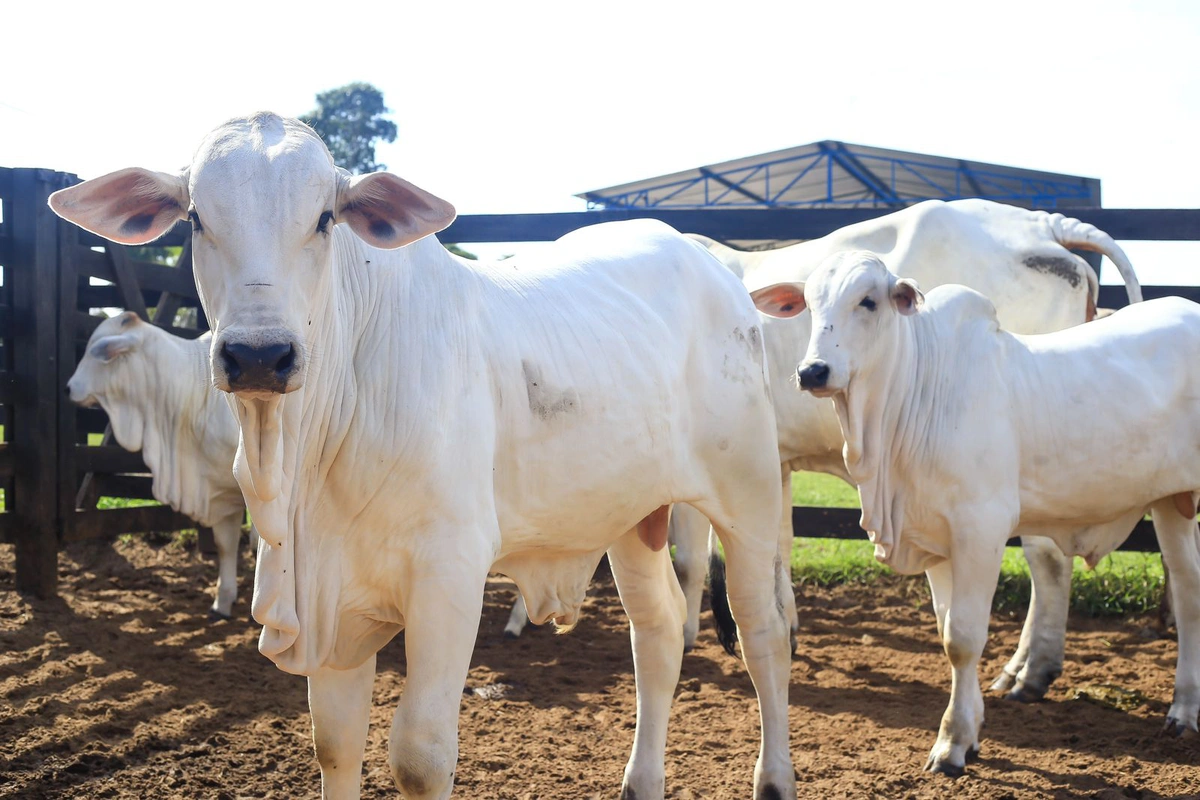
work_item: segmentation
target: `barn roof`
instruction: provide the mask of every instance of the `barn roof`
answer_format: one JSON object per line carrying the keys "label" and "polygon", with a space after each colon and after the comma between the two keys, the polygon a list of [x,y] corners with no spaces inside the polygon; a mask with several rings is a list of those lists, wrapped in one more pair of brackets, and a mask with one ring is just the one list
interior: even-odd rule
{"label": "barn roof", "polygon": [[931,198],[947,200],[968,197],[980,197],[1026,207],[1051,208],[1101,205],[1099,179],[1031,170],[948,157],[907,152],[827,140],[783,150],[751,156],[579,194],[591,208],[628,208],[691,209],[717,206],[751,208],[856,207],[900,207]]}

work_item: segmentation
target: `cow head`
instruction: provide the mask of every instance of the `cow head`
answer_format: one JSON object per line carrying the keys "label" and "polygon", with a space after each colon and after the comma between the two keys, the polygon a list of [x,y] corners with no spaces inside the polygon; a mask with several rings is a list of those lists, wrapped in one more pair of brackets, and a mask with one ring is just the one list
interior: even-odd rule
{"label": "cow head", "polygon": [[131,391],[145,390],[146,382],[138,356],[149,326],[132,311],[105,320],[98,326],[89,340],[83,356],[66,386],[71,401],[84,407],[102,406],[109,415],[118,443],[130,450],[141,449],[142,428],[140,414],[126,402]]}
{"label": "cow head", "polygon": [[177,176],[137,168],[122,170],[54,193],[49,204],[61,216],[108,239],[125,244],[142,244],[156,239],[183,218],[192,222],[194,272],[201,300],[213,328],[211,367],[213,385],[245,399],[267,399],[302,387],[310,360],[314,326],[337,311],[330,306],[334,258],[333,226],[343,222],[368,245],[388,249],[400,247],[446,227],[456,216],[452,205],[387,172],[355,177],[337,168],[321,139],[303,123],[264,112],[221,125],[203,140],[189,168]]}
{"label": "cow head", "polygon": [[758,310],[771,316],[784,318],[794,316],[808,309],[812,315],[812,333],[806,355],[797,368],[797,376],[801,387],[817,396],[826,397],[846,390],[857,372],[869,368],[873,361],[882,356],[884,348],[873,346],[887,335],[899,316],[914,314],[923,302],[923,296],[913,281],[895,277],[877,256],[866,251],[843,251],[829,256],[804,283],[778,283],[751,292]]}

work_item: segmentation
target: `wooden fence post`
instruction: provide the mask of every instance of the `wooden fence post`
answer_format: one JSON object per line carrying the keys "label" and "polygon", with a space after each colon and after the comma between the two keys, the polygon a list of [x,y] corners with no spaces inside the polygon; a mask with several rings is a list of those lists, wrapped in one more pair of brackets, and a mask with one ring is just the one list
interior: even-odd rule
{"label": "wooden fence post", "polygon": [[63,390],[58,384],[58,219],[47,206],[48,195],[63,184],[63,177],[49,170],[19,169],[13,171],[14,199],[11,208],[13,259],[6,272],[13,282],[14,325],[12,339],[16,389],[13,407],[11,444],[18,467],[14,476],[14,510],[17,522],[12,537],[15,546],[17,590],[45,598],[55,595],[60,523],[57,504],[58,406]]}

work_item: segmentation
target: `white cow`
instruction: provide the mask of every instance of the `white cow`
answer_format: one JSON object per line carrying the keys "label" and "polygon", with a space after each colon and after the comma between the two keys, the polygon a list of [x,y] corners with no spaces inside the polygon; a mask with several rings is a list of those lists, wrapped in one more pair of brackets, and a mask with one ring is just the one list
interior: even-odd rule
{"label": "white cow", "polygon": [[[1125,254],[1106,233],[1070,217],[974,199],[949,202],[927,201],[888,215],[845,227],[822,238],[771,251],[741,252],[696,235],[752,290],[780,281],[804,281],[829,254],[848,249],[864,249],[879,253],[893,273],[915,279],[927,289],[946,283],[963,283],[993,299],[1004,327],[1018,333],[1047,333],[1082,323],[1094,316],[1097,284],[1093,269],[1069,248],[1107,255],[1123,277],[1131,303],[1141,300],[1141,289]],[[765,320],[763,332],[775,401],[784,514],[779,522],[781,563],[787,566],[792,542],[791,471],[813,469],[849,480],[841,455],[844,442],[831,405],[792,390],[795,356],[806,348],[812,328],[809,314],[792,320]],[[1012,689],[1011,697],[1027,700],[1040,698],[1061,671],[1069,600],[1071,563],[1049,540],[1026,534],[1022,539],[1035,590],[1019,646],[993,689]],[[690,509],[679,508],[671,515],[678,572],[689,607],[685,640],[689,647],[696,636],[705,569],[707,520]],[[795,604],[789,604],[794,625]],[[721,638],[731,646],[727,631]]]}
{"label": "white cow", "polygon": [[[229,620],[237,593],[238,547],[246,505],[232,471],[238,439],[237,423],[222,394],[211,386],[208,367],[209,335],[188,341],[142,321],[133,311],[104,320],[92,334],[85,353],[67,385],[71,401],[86,407],[98,404],[108,413],[117,443],[129,451],[140,451],[153,476],[152,496],[213,530],[218,556],[218,578],[215,598],[209,613]],[[257,547],[257,534],[251,528],[251,545]]]}
{"label": "white cow", "polygon": [[321,140],[302,123],[265,113],[223,124],[206,138],[182,176],[128,169],[55,193],[50,202],[58,213],[103,236],[129,243],[150,241],[182,217],[192,219],[195,274],[207,316],[213,321],[212,380],[231,394],[242,432],[234,468],[261,536],[252,614],[263,626],[259,649],[285,671],[308,676],[314,737],[325,796],[357,797],[377,650],[403,629],[408,679],[391,728],[389,763],[398,787],[409,798],[448,797],[457,759],[457,716],[490,568],[514,578],[534,620],[574,625],[593,569],[605,550],[631,624],[638,702],[633,751],[625,771],[623,797],[663,798],[666,725],[682,658],[684,603],[665,546],[668,505],[683,500],[705,511],[719,532],[728,558],[730,597],[762,715],[763,739],[754,777],[756,798],[795,797],[787,728],[788,654],[786,621],[776,603],[773,575],[779,502],[774,425],[757,313],[739,282],[702,248],[659,223],[643,221],[590,227],[568,235],[537,261],[482,264],[453,257],[431,236],[454,219],[451,205],[388,172],[352,177],[336,169]]}
{"label": "white cow", "polygon": [[1200,377],[1193,365],[1200,352],[1200,306],[1175,297],[1133,305],[1103,320],[1051,334],[1024,337],[1001,330],[994,304],[978,292],[956,285],[938,287],[924,300],[913,282],[895,277],[874,254],[852,251],[833,256],[804,283],[777,284],[755,292],[756,305],[766,313],[788,316],[810,309],[814,332],[796,374],[801,386],[817,397],[832,399],[845,440],[844,459],[862,501],[862,525],[874,543],[876,558],[904,574],[927,571],[943,645],[953,668],[951,699],[926,767],[952,775],[962,774],[967,755],[978,751],[984,704],[976,669],[987,636],[988,618],[1006,540],[1019,528],[1051,538],[1065,554],[1082,556],[1090,566],[1121,544],[1147,509],[1152,513],[1164,561],[1170,567],[1179,638],[1175,695],[1164,726],[1170,732],[1196,731],[1200,704],[1200,545],[1194,493],[1200,486]]}

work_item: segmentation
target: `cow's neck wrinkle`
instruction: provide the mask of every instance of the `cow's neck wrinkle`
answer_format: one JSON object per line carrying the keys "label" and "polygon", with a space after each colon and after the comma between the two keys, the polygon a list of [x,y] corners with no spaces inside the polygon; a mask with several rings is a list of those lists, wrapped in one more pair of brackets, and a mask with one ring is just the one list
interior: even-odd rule
{"label": "cow's neck wrinkle", "polygon": [[[306,673],[329,661],[337,637],[325,628],[336,618],[340,592],[338,573],[341,547],[330,542],[361,524],[356,514],[380,487],[363,485],[376,475],[381,487],[391,472],[387,469],[354,472],[350,467],[367,452],[383,453],[394,462],[404,460],[406,444],[401,390],[419,376],[396,374],[411,369],[441,370],[439,363],[391,363],[410,347],[396,337],[420,335],[425,346],[440,334],[409,318],[441,320],[429,311],[439,303],[457,306],[460,296],[429,293],[455,282],[435,278],[435,272],[460,269],[433,237],[391,252],[366,247],[339,226],[335,230],[335,253],[327,284],[313,308],[308,367],[303,387],[279,399],[278,415],[282,436],[278,495],[267,501],[245,493],[262,542],[255,578],[253,617],[263,626],[259,650],[288,672]],[[338,482],[352,482],[355,492],[336,492]]]}
{"label": "cow's neck wrinkle", "polygon": [[922,370],[921,340],[910,320],[899,318],[891,335],[883,335],[876,341],[890,345],[877,358],[873,367],[875,377],[868,386],[853,385],[833,399],[846,444],[844,450],[845,463],[852,480],[858,485],[862,510],[860,525],[867,531],[875,545],[876,559],[894,566],[903,531],[905,495],[902,476],[907,455],[906,447],[919,433],[916,428],[920,415],[914,406],[921,396]]}

